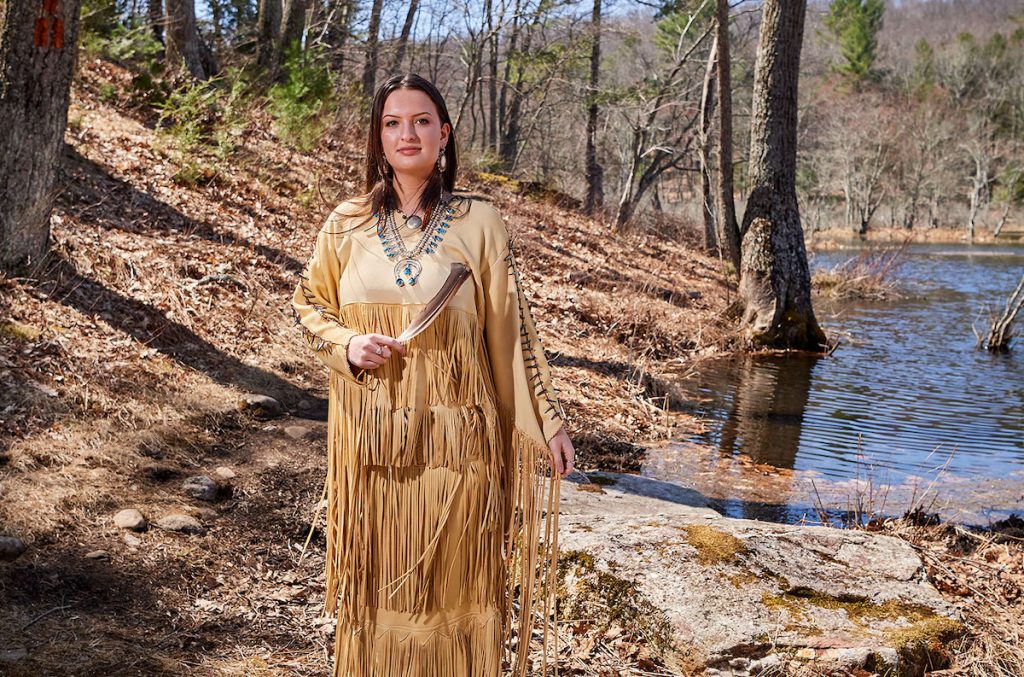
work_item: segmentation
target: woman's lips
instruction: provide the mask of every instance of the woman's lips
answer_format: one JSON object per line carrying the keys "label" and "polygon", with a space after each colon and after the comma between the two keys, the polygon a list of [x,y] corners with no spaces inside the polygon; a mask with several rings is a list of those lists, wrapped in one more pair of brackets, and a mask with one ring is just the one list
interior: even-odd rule
{"label": "woman's lips", "polygon": [[421,150],[418,148],[408,148],[404,149],[400,149],[398,152],[404,155],[411,155],[419,152]]}

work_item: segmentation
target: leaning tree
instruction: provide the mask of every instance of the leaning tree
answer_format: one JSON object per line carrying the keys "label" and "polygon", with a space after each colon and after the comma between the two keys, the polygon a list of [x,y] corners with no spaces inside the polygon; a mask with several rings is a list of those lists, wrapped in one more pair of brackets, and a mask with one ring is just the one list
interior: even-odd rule
{"label": "leaning tree", "polygon": [[0,270],[17,273],[26,271],[40,260],[49,248],[50,215],[55,194],[56,167],[62,153],[80,12],[80,0],[0,0]]}
{"label": "leaning tree", "polygon": [[742,226],[740,294],[744,308],[743,323],[746,338],[755,345],[799,349],[822,350],[827,339],[816,321],[811,301],[811,282],[795,187],[796,167],[798,75],[806,0],[766,0],[764,4],[754,76],[748,179],[750,191]]}

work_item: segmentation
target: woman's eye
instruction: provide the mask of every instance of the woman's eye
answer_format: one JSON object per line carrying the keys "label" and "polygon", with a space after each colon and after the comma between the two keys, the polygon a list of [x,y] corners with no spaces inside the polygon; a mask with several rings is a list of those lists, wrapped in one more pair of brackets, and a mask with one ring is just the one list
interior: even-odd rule
{"label": "woman's eye", "polygon": [[385,126],[391,126],[397,123],[393,120],[390,120],[385,123]]}
{"label": "woman's eye", "polygon": [[429,120],[425,118],[422,118],[417,121],[422,122],[429,124]]}

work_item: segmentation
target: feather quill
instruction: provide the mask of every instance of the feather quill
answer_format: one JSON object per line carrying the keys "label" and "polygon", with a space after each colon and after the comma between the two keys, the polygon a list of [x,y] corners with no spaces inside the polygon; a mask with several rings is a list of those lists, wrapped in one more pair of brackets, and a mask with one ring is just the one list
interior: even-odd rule
{"label": "feather quill", "polygon": [[464,282],[470,275],[470,270],[464,263],[456,262],[451,265],[451,272],[437,293],[430,300],[397,339],[401,342],[408,341],[426,329],[448,303]]}

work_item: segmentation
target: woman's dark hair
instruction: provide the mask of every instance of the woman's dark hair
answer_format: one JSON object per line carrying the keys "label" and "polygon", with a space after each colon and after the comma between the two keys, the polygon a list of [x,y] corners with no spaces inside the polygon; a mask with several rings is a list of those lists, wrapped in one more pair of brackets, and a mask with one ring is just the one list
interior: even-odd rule
{"label": "woman's dark hair", "polygon": [[455,130],[443,98],[435,85],[428,80],[414,73],[399,73],[391,76],[378,87],[374,95],[370,110],[370,121],[366,147],[366,176],[365,189],[368,193],[366,200],[371,207],[370,214],[379,212],[382,208],[395,209],[398,205],[397,194],[392,182],[393,170],[386,161],[381,142],[382,120],[385,101],[391,93],[398,89],[414,89],[422,91],[430,97],[437,109],[441,125],[448,123],[450,131],[444,151],[446,166],[444,172],[439,172],[436,167],[428,178],[420,199],[419,207],[425,211],[437,202],[443,191],[453,192],[458,166],[458,157]]}

